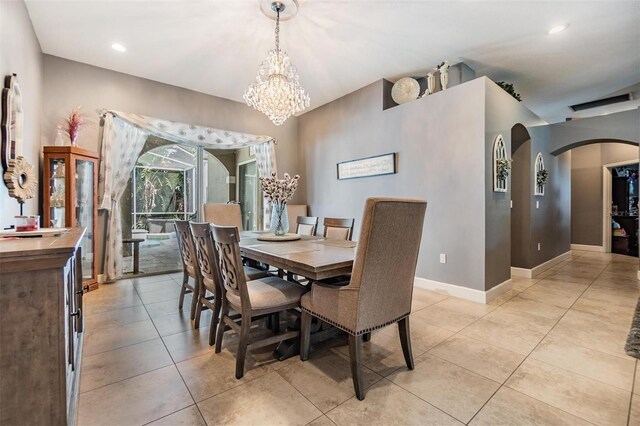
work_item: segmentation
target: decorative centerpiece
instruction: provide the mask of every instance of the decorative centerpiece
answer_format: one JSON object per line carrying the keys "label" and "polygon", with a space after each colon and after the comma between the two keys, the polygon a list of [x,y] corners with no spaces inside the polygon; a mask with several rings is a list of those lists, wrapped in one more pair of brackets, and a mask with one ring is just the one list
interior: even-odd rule
{"label": "decorative centerpiece", "polygon": [[[271,224],[270,228],[272,237],[274,235],[280,238],[290,236],[292,240],[300,237],[296,234],[288,234],[289,225],[286,205],[292,198],[298,185],[299,175],[292,177],[287,173],[284,174],[284,179],[278,179],[277,175],[274,171],[269,177],[260,177],[261,183],[267,201],[272,205]],[[263,234],[261,237],[269,238],[271,234]]]}
{"label": "decorative centerpiece", "polygon": [[4,181],[9,190],[9,196],[17,199],[20,205],[20,215],[23,216],[23,206],[26,201],[36,196],[38,189],[38,181],[37,183],[35,168],[20,155],[17,158],[9,160],[9,165],[7,170],[4,174]]}

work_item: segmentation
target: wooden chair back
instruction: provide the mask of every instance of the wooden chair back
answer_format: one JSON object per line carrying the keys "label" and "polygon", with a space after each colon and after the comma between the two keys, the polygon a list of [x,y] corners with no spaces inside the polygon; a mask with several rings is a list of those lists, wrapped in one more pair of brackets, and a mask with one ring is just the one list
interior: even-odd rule
{"label": "wooden chair back", "polygon": [[296,220],[296,228],[295,233],[302,235],[315,236],[317,228],[318,222],[318,217],[298,216]]}
{"label": "wooden chair back", "polygon": [[355,220],[352,218],[325,218],[323,222],[324,229],[323,233],[323,237],[328,239],[347,240],[351,240],[352,237],[354,224]]}
{"label": "wooden chair back", "polygon": [[241,210],[239,204],[206,203],[203,206],[204,220],[209,223],[221,226],[232,226],[236,227],[241,231],[243,231]]}
{"label": "wooden chair back", "polygon": [[198,263],[204,286],[213,293],[216,298],[221,295],[220,280],[217,258],[217,255],[215,251],[209,223],[191,223],[190,226],[192,234]]}
{"label": "wooden chair back", "polygon": [[308,206],[306,205],[287,204],[286,207],[290,225],[288,232],[292,233],[296,233],[297,223],[292,219],[302,215],[304,217],[308,215]]}
{"label": "wooden chair back", "polygon": [[246,283],[246,278],[239,247],[240,235],[238,228],[230,226],[220,226],[212,224],[210,226],[216,252],[219,269],[219,273],[224,290],[238,296],[241,300],[243,315],[251,310],[250,301]]}
{"label": "wooden chair back", "polygon": [[183,267],[188,274],[196,278],[199,270],[194,244],[189,224],[189,221],[177,220],[174,223],[180,253],[182,259]]}

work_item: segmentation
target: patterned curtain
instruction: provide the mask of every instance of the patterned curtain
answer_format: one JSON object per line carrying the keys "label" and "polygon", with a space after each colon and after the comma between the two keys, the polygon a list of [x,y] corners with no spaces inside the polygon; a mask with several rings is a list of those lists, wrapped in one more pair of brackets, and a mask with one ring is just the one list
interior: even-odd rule
{"label": "patterned curtain", "polygon": [[207,145],[212,148],[223,149],[235,149],[257,144],[270,142],[272,138],[268,136],[247,134],[217,129],[205,126],[170,121],[136,114],[113,111],[109,112],[113,114],[153,135],[166,140],[177,143],[182,143],[189,142],[200,145]]}
{"label": "patterned curtain", "polygon": [[121,216],[119,206],[119,201],[123,194],[148,135],[144,130],[108,113],[104,116],[104,125],[100,166],[100,172],[101,198],[99,202],[100,208],[108,210],[105,253],[105,262],[104,273],[108,282],[118,279],[122,272],[122,235]]}
{"label": "patterned curtain", "polygon": [[[273,140],[269,141],[255,146],[255,153],[256,163],[259,174],[261,177],[270,176],[272,172],[277,172],[277,168],[275,152],[275,144]],[[269,227],[271,216],[271,206],[265,198],[263,202],[263,225],[262,229],[268,229]]]}

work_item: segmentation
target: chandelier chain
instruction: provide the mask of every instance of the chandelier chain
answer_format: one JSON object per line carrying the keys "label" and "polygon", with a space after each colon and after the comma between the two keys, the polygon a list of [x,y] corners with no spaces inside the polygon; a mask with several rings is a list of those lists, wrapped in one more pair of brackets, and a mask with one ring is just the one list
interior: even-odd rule
{"label": "chandelier chain", "polygon": [[280,25],[280,8],[278,5],[276,8],[277,17],[276,17],[275,38],[276,51],[280,51],[279,45],[280,39],[279,41]]}

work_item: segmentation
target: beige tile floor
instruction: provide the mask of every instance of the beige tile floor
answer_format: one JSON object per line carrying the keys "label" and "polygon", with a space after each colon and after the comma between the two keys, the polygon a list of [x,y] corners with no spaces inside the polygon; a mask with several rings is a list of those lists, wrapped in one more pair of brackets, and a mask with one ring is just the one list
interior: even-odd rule
{"label": "beige tile floor", "polygon": [[[234,377],[236,335],[230,332],[225,336],[223,353],[216,355],[208,344],[210,313],[204,315],[201,329],[193,330],[187,311],[177,311],[180,274],[123,280],[86,295],[86,331],[81,380],[79,425],[136,425],[291,424],[334,425],[366,424],[575,425],[640,425],[640,369],[636,360],[624,354],[624,344],[640,289],[636,275],[637,259],[615,255],[574,251],[572,257],[534,279],[514,279],[514,289],[486,306],[416,288],[414,295],[411,329],[416,369],[409,372],[405,366],[395,326],[377,332],[364,348],[364,381],[368,389],[364,402],[354,398],[345,338],[337,338],[315,347],[307,363],[295,357],[283,362],[274,361],[269,348],[249,355],[245,377],[238,381]],[[256,334],[270,333],[260,323],[251,331]]]}

